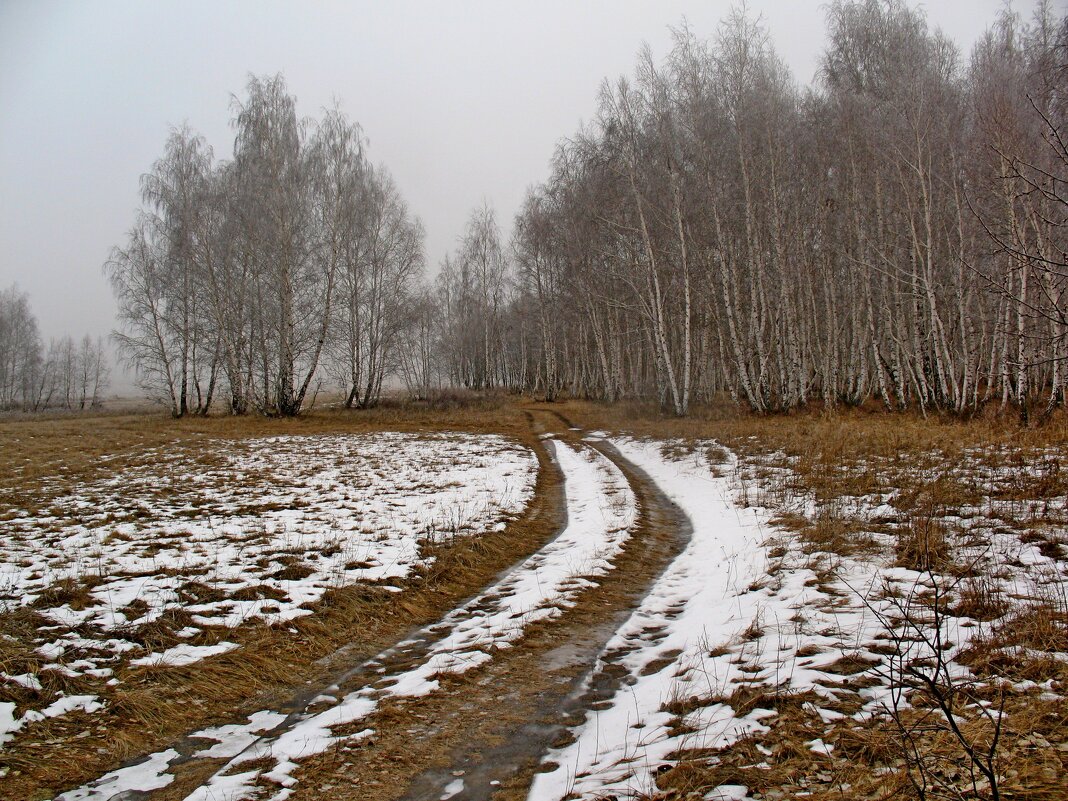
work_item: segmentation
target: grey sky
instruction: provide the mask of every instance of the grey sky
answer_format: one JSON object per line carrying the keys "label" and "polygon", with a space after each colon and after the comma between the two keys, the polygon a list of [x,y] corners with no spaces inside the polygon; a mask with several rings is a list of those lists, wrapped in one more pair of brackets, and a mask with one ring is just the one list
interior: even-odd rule
{"label": "grey sky", "polygon": [[[111,246],[121,241],[138,208],[138,178],[160,154],[170,126],[185,121],[206,136],[219,158],[230,155],[229,96],[242,91],[248,73],[284,72],[301,114],[316,117],[334,96],[368,134],[372,160],[388,165],[414,212],[424,221],[431,269],[454,244],[470,209],[488,199],[506,229],[526,187],[544,177],[554,143],[592,115],[600,79],[630,71],[642,40],[649,41],[658,57],[669,47],[668,27],[686,18],[699,36],[711,36],[730,6],[729,0],[593,2],[267,2],[50,2],[39,0],[0,0],[0,289],[16,282],[29,293],[44,335],[109,333],[115,308],[100,268]],[[811,80],[823,42],[823,0],[749,0],[750,10],[763,16],[777,48],[801,83]],[[942,0],[925,4],[929,19],[967,49],[993,19],[1002,0]],[[1014,3],[1028,17],[1034,0]]]}

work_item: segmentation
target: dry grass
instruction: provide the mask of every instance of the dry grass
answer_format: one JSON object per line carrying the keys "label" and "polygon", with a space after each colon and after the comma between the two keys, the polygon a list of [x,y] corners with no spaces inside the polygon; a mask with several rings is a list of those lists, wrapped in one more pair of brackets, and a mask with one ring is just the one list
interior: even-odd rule
{"label": "dry grass", "polygon": [[951,545],[944,525],[938,521],[927,517],[913,517],[899,533],[895,549],[896,558],[895,565],[923,573],[933,571],[942,573],[951,563]]}
{"label": "dry grass", "polygon": [[[1068,798],[1068,717],[1061,699],[1068,690],[1068,604],[1062,578],[1029,575],[1043,590],[1038,596],[1004,592],[994,577],[1004,572],[1027,573],[1027,563],[991,564],[987,551],[991,532],[1016,537],[1052,561],[1068,559],[1068,472],[1060,464],[1068,442],[1068,415],[1060,412],[1040,427],[1021,428],[1016,421],[990,416],[969,420],[848,409],[759,418],[729,408],[697,409],[690,419],[669,418],[650,407],[566,403],[563,413],[583,426],[642,436],[677,437],[683,444],[712,438],[738,454],[742,497],[769,508],[779,534],[769,570],[781,573],[790,539],[807,559],[813,585],[832,597],[837,558],[870,559],[936,577],[949,591],[938,597],[920,591],[912,601],[917,614],[932,615],[932,603],[943,603],[940,612],[982,629],[958,660],[971,668],[978,680],[958,688],[959,723],[965,736],[981,746],[991,740],[991,719],[967,704],[1004,704],[999,753],[1001,798],[1043,801]],[[716,751],[682,751],[675,767],[658,774],[656,799],[705,799],[719,784],[743,784],[754,799],[917,799],[901,726],[885,715],[861,724],[848,717],[860,707],[843,693],[837,706],[817,698],[808,706],[768,687],[743,683],[721,698],[677,700],[673,713],[683,714],[717,700],[744,711],[757,705],[776,710],[776,716],[763,721],[770,729]],[[900,721],[917,739],[925,762],[944,787],[929,789],[928,798],[990,798],[988,786],[972,784],[959,741],[944,724],[932,725],[931,699],[912,691],[913,708]],[[874,683],[886,667],[845,649],[824,672],[842,679],[823,684],[852,692]],[[856,513],[857,500],[880,498],[887,508],[878,518]],[[816,705],[848,715],[830,724],[813,713]],[[818,737],[835,748],[830,757],[813,751],[806,744]],[[897,646],[874,644],[868,650],[893,659]],[[804,649],[798,657],[815,655],[818,649]]]}
{"label": "dry grass", "polygon": [[1010,609],[1009,601],[998,587],[986,576],[967,576],[957,588],[957,601],[950,609],[950,614],[959,617],[965,617],[982,622],[989,622],[1003,617]]}
{"label": "dry grass", "polygon": [[842,556],[851,556],[866,553],[871,553],[879,548],[864,521],[841,515],[832,510],[819,515],[813,523],[801,527],[797,533],[804,544],[803,548],[806,553],[833,553]]}
{"label": "dry grass", "polygon": [[[522,409],[499,398],[467,400],[456,398],[358,411],[323,410],[296,419],[238,418],[191,418],[177,421],[155,414],[78,417],[63,416],[0,421],[0,509],[41,510],[66,489],[137,464],[147,448],[185,447],[195,451],[201,444],[263,436],[356,433],[383,431],[453,431],[494,433],[517,438],[536,450],[541,460],[534,503],[504,532],[451,540],[433,547],[432,567],[398,583],[405,592],[395,593],[367,584],[330,590],[308,616],[280,625],[252,625],[234,629],[207,628],[190,641],[174,635],[189,622],[179,610],[122,635],[153,649],[181,641],[199,645],[227,639],[242,647],[186,667],[131,667],[120,670],[115,688],[43,670],[39,675],[45,685],[40,692],[5,683],[0,698],[26,704],[56,690],[98,694],[108,706],[90,717],[77,712],[29,725],[0,754],[4,799],[43,799],[116,767],[125,760],[164,746],[181,734],[287,701],[293,687],[335,670],[331,655],[345,645],[345,665],[378,652],[415,627],[435,620],[521,556],[539,547],[555,530],[554,489],[559,480]],[[46,660],[31,650],[34,634],[46,621],[31,607],[0,615],[0,668],[8,673],[37,672]],[[59,581],[48,590],[52,602],[86,602],[93,578]],[[192,580],[182,588],[192,601],[203,602],[219,595],[215,587]],[[309,569],[295,558],[282,568],[283,578],[295,578]]]}
{"label": "dry grass", "polygon": [[[888,547],[888,559],[916,571],[947,571],[956,582],[948,613],[989,624],[991,630],[961,658],[979,675],[1009,682],[1030,681],[1068,692],[1068,666],[1057,654],[1068,652],[1068,610],[1054,590],[1048,598],[1009,598],[957,557],[960,534],[946,517],[980,514],[986,523],[1015,532],[1049,558],[1063,559],[1068,475],[1056,454],[1068,446],[1068,415],[1057,414],[1042,427],[1022,429],[1014,422],[993,417],[970,420],[848,410],[756,418],[728,406],[700,409],[682,421],[632,403],[609,406],[574,401],[545,407],[586,428],[682,439],[681,454],[692,440],[714,439],[740,456],[756,501],[777,509],[777,524],[809,554],[820,586],[831,585],[835,557],[867,558]],[[85,722],[75,714],[36,725],[17,746],[3,754],[5,798],[41,798],[163,744],[180,733],[283,698],[295,680],[329,668],[315,663],[344,643],[356,643],[356,652],[371,654],[412,626],[433,619],[521,553],[531,550],[551,532],[550,515],[536,509],[503,534],[445,544],[431,567],[395,595],[377,587],[357,586],[327,593],[313,615],[284,628],[256,627],[235,634],[244,648],[187,668],[129,670],[90,736],[79,738]],[[66,488],[136,464],[145,448],[288,434],[441,430],[503,433],[537,446],[523,409],[506,399],[474,400],[458,397],[356,412],[322,410],[294,420],[209,418],[174,421],[159,415],[116,415],[87,419],[65,417],[0,422],[0,509],[42,510]],[[684,752],[678,765],[657,778],[662,798],[703,798],[719,784],[744,784],[763,798],[864,799],[914,798],[896,729],[890,721],[823,723],[803,697],[756,684],[738,684],[723,700],[744,709],[760,706],[776,710],[768,734],[747,738],[720,752]],[[1004,736],[1005,798],[1044,801],[1065,798],[1067,712],[1039,690],[1006,691]],[[24,646],[43,621],[31,607],[0,617],[0,669],[20,673],[43,661]],[[862,687],[869,661],[846,652],[829,670],[843,687]],[[129,635],[155,648],[171,643],[184,622],[176,618]],[[850,511],[853,498],[892,494],[884,520],[863,520]],[[949,765],[954,745],[934,731],[926,744],[934,757]],[[51,588],[73,604],[86,597],[88,587],[76,582]],[[817,736],[835,746],[834,759],[815,753],[805,744]],[[78,683],[48,673],[49,688],[78,692]],[[554,473],[542,469],[537,498],[546,498]],[[679,715],[710,698],[677,700]],[[6,697],[22,702],[32,690],[8,688]],[[186,591],[210,594],[212,587],[190,582]],[[797,509],[800,496],[812,501],[815,513]],[[714,452],[714,463],[726,465],[726,454]]]}
{"label": "dry grass", "polygon": [[5,443],[0,455],[0,509],[23,508],[41,500],[28,492],[43,485],[81,483],[102,475],[110,475],[127,464],[136,463],[145,449],[173,445],[193,446],[204,439],[243,439],[268,436],[355,433],[379,431],[456,431],[522,433],[525,429],[522,413],[504,398],[492,397],[446,403],[386,403],[366,410],[319,409],[295,418],[239,417],[189,417],[177,420],[156,412],[90,415],[46,415],[13,419],[0,418],[0,440]]}

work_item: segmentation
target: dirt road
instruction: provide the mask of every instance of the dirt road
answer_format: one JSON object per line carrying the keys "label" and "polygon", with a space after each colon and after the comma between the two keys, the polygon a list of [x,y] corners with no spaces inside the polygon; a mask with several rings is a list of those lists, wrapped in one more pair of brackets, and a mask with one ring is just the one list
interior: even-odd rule
{"label": "dirt road", "polygon": [[[582,433],[556,412],[532,408],[526,416],[556,464],[598,471],[602,496],[581,502],[584,485],[575,476],[555,484],[548,514],[555,522],[558,534],[530,557],[519,561],[479,593],[370,659],[352,663],[344,648],[326,660],[316,680],[297,683],[288,701],[251,716],[248,723],[195,732],[150,757],[66,795],[62,799],[131,799],[220,801],[245,794],[272,798],[282,785],[289,798],[391,799],[523,799],[545,752],[567,741],[569,727],[581,722],[587,711],[614,693],[624,671],[614,669],[611,654],[597,662],[607,641],[640,601],[654,580],[683,548],[691,532],[686,517],[647,476],[606,443],[582,441]],[[604,529],[603,519],[624,514],[627,498],[633,515],[610,529],[619,533],[582,558],[602,562],[600,569],[572,563],[589,543],[583,517]],[[527,608],[517,599],[534,579],[553,603]],[[559,597],[540,585],[558,575],[563,565],[572,571],[559,579]],[[473,658],[478,665],[455,664]]]}

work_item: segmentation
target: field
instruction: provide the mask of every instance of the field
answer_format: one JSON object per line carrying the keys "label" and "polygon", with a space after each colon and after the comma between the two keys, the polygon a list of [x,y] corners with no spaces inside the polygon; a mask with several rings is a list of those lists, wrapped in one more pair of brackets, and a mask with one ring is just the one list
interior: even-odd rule
{"label": "field", "polygon": [[368,412],[321,411],[295,420],[202,418],[173,421],[145,413],[0,422],[0,796],[16,799],[203,799],[336,797],[357,799],[574,798],[1060,798],[1068,760],[1064,699],[1068,665],[1068,474],[1060,469],[1068,428],[1061,418],[1029,430],[999,419],[956,420],[850,411],[759,418],[720,408],[670,420],[645,407],[487,398],[431,406],[390,405]]}

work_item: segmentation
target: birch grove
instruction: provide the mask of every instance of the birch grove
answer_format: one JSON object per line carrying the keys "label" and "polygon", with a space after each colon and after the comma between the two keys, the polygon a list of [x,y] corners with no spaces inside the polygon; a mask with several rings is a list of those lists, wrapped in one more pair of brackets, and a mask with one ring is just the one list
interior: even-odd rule
{"label": "birch grove", "polygon": [[52,340],[46,349],[27,294],[13,286],[0,292],[0,410],[39,411],[49,409],[85,410],[100,405],[110,382],[110,368],[103,341],[86,335],[79,341],[67,336]]}
{"label": "birch grove", "polygon": [[837,1],[828,6],[828,43],[815,86],[799,88],[771,47],[766,29],[742,12],[731,13],[710,42],[682,27],[662,64],[644,49],[633,76],[603,84],[595,120],[559,146],[547,181],[532,189],[514,224],[512,303],[494,323],[509,335],[497,351],[523,354],[519,387],[553,399],[560,393],[612,401],[621,397],[654,400],[676,415],[725,393],[759,412],[780,411],[815,402],[830,406],[878,403],[889,409],[972,411],[988,403],[1015,406],[1024,415],[1065,404],[1068,213],[1068,118],[1068,18],[1057,19],[1045,4],[1027,24],[1005,9],[965,61],[951,42],[929,27],[922,12],[895,0]]}
{"label": "birch grove", "polygon": [[603,83],[593,120],[557,146],[545,182],[530,188],[508,235],[488,204],[475,210],[432,285],[424,282],[423,231],[385,168],[369,164],[362,131],[335,108],[317,122],[301,119],[281,77],[250,79],[244,99],[234,101],[235,146],[232,160],[217,162],[203,139],[187,129],[176,129],[142,185],[144,210],[106,267],[121,309],[118,341],[146,388],[178,417],[224,405],[233,413],[297,414],[324,380],[340,391],[347,406],[372,407],[392,379],[420,398],[446,383],[481,391],[500,387],[541,396],[654,401],[670,414],[686,415],[693,404],[729,398],[761,414],[818,404],[971,414],[987,405],[1040,417],[1065,404],[1068,379],[1068,107],[1068,21],[1044,2],[1027,22],[1006,7],[967,56],[902,0],[835,0],[826,7],[827,41],[814,84],[800,87],[771,46],[766,28],[742,10],[732,12],[707,42],[683,25],[662,61],[644,47],[632,75]]}
{"label": "birch grove", "polygon": [[143,209],[123,246],[115,248],[105,268],[119,305],[118,342],[126,359],[136,368],[140,384],[175,416],[207,414],[214,405],[225,405],[234,415],[250,412],[288,416],[297,414],[325,379],[345,390],[348,405],[371,406],[378,400],[385,376],[397,370],[402,330],[412,313],[409,299],[418,293],[423,268],[422,227],[407,208],[387,171],[369,164],[362,130],[335,107],[317,123],[300,118],[282,77],[250,78],[244,98],[233,100],[234,154],[230,161],[217,162],[203,138],[184,127],[172,132],[163,155],[142,180]]}

